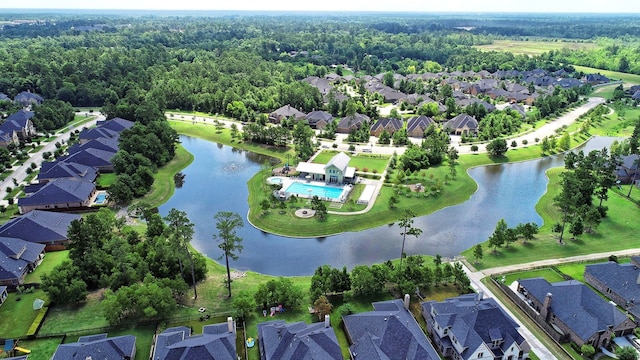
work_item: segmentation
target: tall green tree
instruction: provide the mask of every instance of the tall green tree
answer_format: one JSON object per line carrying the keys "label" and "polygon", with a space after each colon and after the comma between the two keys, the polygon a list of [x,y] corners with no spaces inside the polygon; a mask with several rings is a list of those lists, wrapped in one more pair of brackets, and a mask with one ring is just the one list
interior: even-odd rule
{"label": "tall green tree", "polygon": [[166,231],[168,240],[172,243],[175,248],[175,253],[179,261],[181,275],[184,279],[182,257],[185,256],[189,259],[191,270],[192,284],[194,292],[194,300],[198,297],[197,293],[194,260],[188,245],[192,240],[194,232],[194,225],[188,218],[186,212],[175,209],[172,208],[164,219],[167,223]]}
{"label": "tall green tree", "polygon": [[494,253],[497,253],[497,248],[502,246],[506,242],[507,234],[508,227],[506,222],[504,219],[500,219],[496,225],[493,233],[489,239],[489,245],[494,247]]}
{"label": "tall green tree", "polygon": [[241,244],[242,240],[236,233],[236,230],[244,225],[242,218],[237,213],[221,211],[217,213],[214,217],[218,231],[218,235],[213,235],[214,240],[217,240],[219,243],[218,247],[223,251],[223,255],[225,259],[227,274],[228,297],[232,297],[231,288],[231,276],[230,271],[229,258],[236,260],[238,259],[238,254],[242,251],[243,247]]}
{"label": "tall green tree", "polygon": [[417,238],[422,234],[422,230],[413,226],[415,215],[410,209],[406,209],[403,216],[399,222],[399,226],[402,230],[401,234],[402,238],[402,244],[400,258],[400,269],[402,266],[402,262],[404,255],[405,240],[407,235],[415,236]]}

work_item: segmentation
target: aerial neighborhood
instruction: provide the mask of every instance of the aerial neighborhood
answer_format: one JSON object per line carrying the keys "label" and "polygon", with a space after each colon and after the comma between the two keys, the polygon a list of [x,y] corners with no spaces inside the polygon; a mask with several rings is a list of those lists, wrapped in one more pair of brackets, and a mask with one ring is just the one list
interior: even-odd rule
{"label": "aerial neighborhood", "polygon": [[509,12],[464,13],[216,12],[210,14],[146,9],[139,12],[31,9],[0,12],[0,289],[0,360],[325,360],[412,360],[639,359],[640,355],[640,54],[639,14],[528,14],[515,3]]}

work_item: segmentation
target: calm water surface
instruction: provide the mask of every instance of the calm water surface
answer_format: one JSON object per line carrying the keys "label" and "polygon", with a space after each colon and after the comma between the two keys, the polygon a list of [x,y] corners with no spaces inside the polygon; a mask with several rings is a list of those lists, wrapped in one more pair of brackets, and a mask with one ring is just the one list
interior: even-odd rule
{"label": "calm water surface", "polygon": [[[452,257],[478,243],[485,241],[492,232],[498,220],[504,218],[511,227],[523,222],[535,222],[541,225],[543,220],[535,211],[535,205],[546,190],[547,182],[544,172],[551,167],[563,166],[562,156],[552,156],[525,162],[486,166],[471,169],[469,173],[479,186],[478,191],[465,203],[443,209],[430,215],[415,218],[414,225],[422,229],[424,233],[417,239],[408,237],[405,247],[406,254],[439,254],[446,257]],[[166,215],[172,207],[186,212],[196,228],[192,243],[197,250],[217,261],[222,253],[211,236],[217,233],[213,217],[219,210],[236,212],[245,218],[248,212],[248,191],[246,183],[260,168],[261,164],[269,161],[266,157],[199,139],[182,136],[181,141],[185,148],[195,156],[194,162],[182,172],[186,175],[184,187],[176,190],[174,196],[159,209],[162,216]],[[380,262],[399,257],[401,240],[399,227],[386,225],[363,231],[343,234],[316,239],[289,238],[265,233],[252,227],[245,219],[245,226],[238,231],[238,235],[243,238],[243,249],[238,261],[232,262],[234,268],[274,275],[311,275],[318,266],[325,264],[338,267]],[[586,144],[585,151],[607,147],[615,138],[598,137]],[[447,196],[446,189],[441,196]]]}

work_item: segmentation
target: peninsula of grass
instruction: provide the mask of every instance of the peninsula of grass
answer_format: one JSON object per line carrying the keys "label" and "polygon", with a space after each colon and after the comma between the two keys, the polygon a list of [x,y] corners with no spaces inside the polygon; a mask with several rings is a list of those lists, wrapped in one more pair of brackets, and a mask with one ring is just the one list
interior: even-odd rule
{"label": "peninsula of grass", "polygon": [[[560,190],[558,185],[563,168],[553,168],[546,171],[550,182],[547,191],[542,197],[536,206],[536,210],[544,220],[536,239],[525,244],[521,241],[507,247],[499,248],[496,254],[487,242],[483,243],[484,257],[474,266],[478,269],[483,269],[530,262],[547,259],[561,258],[598,253],[602,253],[635,248],[640,248],[640,239],[637,235],[640,230],[640,224],[636,220],[640,215],[640,207],[622,195],[614,191],[609,191],[609,199],[602,204],[608,207],[608,213],[594,233],[584,233],[573,240],[567,230],[563,238],[563,245],[559,243],[558,234],[552,232],[552,225],[562,220],[562,215],[554,204],[553,200]],[[461,253],[468,259],[474,259],[472,248]],[[507,224],[512,227],[518,224]]]}
{"label": "peninsula of grass", "polygon": [[154,182],[149,193],[140,200],[147,203],[152,207],[157,207],[169,200],[175,191],[174,176],[193,162],[194,156],[190,153],[182,146],[177,145],[174,158],[164,166],[160,168],[154,176]]}

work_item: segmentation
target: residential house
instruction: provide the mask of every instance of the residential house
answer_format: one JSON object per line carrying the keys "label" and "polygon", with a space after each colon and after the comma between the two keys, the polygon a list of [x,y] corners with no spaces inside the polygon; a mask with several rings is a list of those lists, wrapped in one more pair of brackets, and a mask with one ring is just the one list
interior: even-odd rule
{"label": "residential house", "polygon": [[486,95],[492,99],[503,98],[509,98],[510,94],[512,94],[512,93],[508,91],[501,88],[493,88],[495,89],[491,89],[486,92]]}
{"label": "residential house", "polygon": [[579,87],[583,85],[583,84],[580,80],[573,78],[561,78],[556,81],[552,85],[556,86],[556,85],[566,89],[575,87]]}
{"label": "residential house", "polygon": [[76,163],[93,167],[98,171],[102,173],[108,173],[114,171],[112,160],[116,153],[112,151],[107,151],[94,148],[88,148],[75,152],[68,155],[59,157],[57,161],[61,162]]}
{"label": "residential house", "polygon": [[633,183],[640,178],[639,166],[640,164],[640,156],[636,155],[627,155],[621,157],[621,163],[616,170],[617,179],[620,183],[625,184],[629,184]]}
{"label": "residential house", "polygon": [[59,345],[51,360],[82,360],[95,359],[130,360],[135,358],[136,350],[136,337],[131,335],[127,335],[108,338],[106,333],[102,334],[85,336],[80,337],[77,342],[63,344]]}
{"label": "residential house", "polygon": [[36,134],[36,130],[31,119],[34,115],[34,113],[23,109],[15,113],[8,116],[2,124],[0,124],[0,131],[7,134],[11,134],[13,130],[22,142],[29,139]]}
{"label": "residential house", "polygon": [[275,110],[269,114],[268,118],[270,122],[278,124],[284,119],[292,118],[295,120],[300,120],[305,118],[306,114],[289,105],[285,105]]}
{"label": "residential house", "polygon": [[333,115],[327,112],[323,111],[316,110],[309,113],[304,118],[311,127],[317,129],[324,129],[333,119]]}
{"label": "residential house", "polygon": [[237,360],[236,339],[236,323],[230,316],[225,323],[207,325],[203,327],[202,335],[192,335],[190,327],[176,327],[167,329],[156,336],[155,346],[153,349],[152,360],[194,359],[203,360]]}
{"label": "residential house", "polygon": [[128,120],[117,117],[109,120],[103,121],[98,121],[95,126],[105,129],[107,129],[118,132],[121,132],[134,126],[136,124],[132,121]]}
{"label": "residential house", "polygon": [[456,104],[461,107],[464,108],[472,104],[478,104],[484,107],[487,113],[493,112],[497,109],[494,105],[487,102],[483,100],[481,100],[477,98],[471,98],[469,99],[464,99],[458,100],[457,99]]}
{"label": "residential house", "polygon": [[356,114],[344,117],[340,120],[337,126],[337,133],[349,133],[354,130],[358,129],[364,124],[369,123],[370,119],[367,115],[356,113]]}
{"label": "residential house", "polygon": [[426,322],[428,331],[436,347],[444,357],[467,360],[474,359],[483,359],[506,360],[528,359],[530,346],[518,331],[518,324],[491,298],[483,298],[482,293],[462,295],[458,297],[447,299],[441,302],[429,301],[422,303],[422,314]]}
{"label": "residential house", "polygon": [[6,286],[0,286],[0,306],[6,301],[8,297],[8,293],[7,291],[8,287]]}
{"label": "residential house", "polygon": [[307,324],[303,322],[299,322],[288,324],[283,320],[274,320],[258,324],[258,342],[261,360],[303,360],[308,359],[339,360],[343,359],[340,346],[334,331],[330,324],[329,317],[327,314],[324,323],[319,323]]}
{"label": "residential house", "polygon": [[82,181],[94,182],[97,177],[97,171],[92,167],[72,162],[43,162],[37,177],[38,183],[43,184],[59,178],[71,178]]}
{"label": "residential house", "polygon": [[37,94],[26,91],[23,91],[16,95],[14,99],[14,103],[18,104],[23,107],[28,107],[34,105],[39,105],[43,103],[44,99],[43,97]]}
{"label": "residential house", "polygon": [[320,78],[315,76],[311,76],[301,80],[303,81],[301,82],[305,82],[312,86],[317,88],[322,95],[326,98],[326,96],[330,93],[333,88],[331,84],[328,79]]}
{"label": "residential house", "polygon": [[409,137],[423,138],[426,130],[432,125],[435,125],[435,121],[431,118],[427,116],[423,115],[414,116],[409,119],[407,123],[407,133]]}
{"label": "residential house", "polygon": [[449,132],[458,135],[476,135],[478,132],[478,121],[473,117],[467,114],[463,113],[446,122],[444,126],[445,129],[448,129]]}
{"label": "residential house", "polygon": [[45,245],[35,243],[15,238],[0,237],[0,285],[7,286],[17,286],[23,284],[27,274],[35,269],[41,262],[45,255]]}
{"label": "residential house", "polygon": [[588,74],[583,77],[582,81],[591,85],[595,85],[609,83],[611,80],[607,77],[603,75],[597,73],[595,74]]}
{"label": "residential house", "polygon": [[363,359],[371,360],[394,359],[429,360],[439,360],[440,358],[409,310],[409,295],[405,295],[404,301],[399,299],[373,303],[373,311],[344,316],[343,320],[346,336],[351,345],[349,349],[352,360]]}
{"label": "residential house", "polygon": [[585,267],[584,278],[585,282],[590,285],[633,315],[636,324],[640,324],[640,257],[634,257],[630,263],[620,264],[610,261],[610,262],[588,265]]}
{"label": "residential house", "polygon": [[19,138],[16,132],[17,131],[12,130],[8,132],[3,132],[5,131],[0,130],[0,147],[8,148],[11,145],[19,145]]}
{"label": "residential house", "polygon": [[74,144],[68,148],[67,152],[70,156],[80,151],[88,149],[96,149],[116,153],[119,149],[118,138],[98,138],[89,140],[83,143],[78,143]]}
{"label": "residential house", "polygon": [[120,131],[115,131],[107,128],[95,127],[96,128],[84,129],[79,133],[79,142],[82,144],[94,139],[103,138],[109,138],[118,139],[120,135]]}
{"label": "residential house", "polygon": [[516,112],[524,119],[526,118],[526,114],[525,110],[523,106],[518,104],[512,103],[505,107],[504,110],[511,110]]}
{"label": "residential house", "polygon": [[609,345],[613,337],[617,337],[631,334],[636,325],[632,320],[615,306],[598,295],[586,285],[574,280],[552,283],[542,278],[518,279],[517,290],[523,296],[533,309],[537,311],[542,319],[559,333],[567,336],[569,340],[575,343],[580,347],[585,344],[589,344],[596,348]]}
{"label": "residential house", "polygon": [[46,245],[45,251],[61,249],[68,243],[67,230],[73,221],[82,219],[81,215],[35,210],[10,220],[0,226],[0,237],[18,238],[27,241]]}
{"label": "residential house", "polygon": [[7,95],[3,93],[0,93],[0,101],[11,101],[10,97]]}
{"label": "residential house", "polygon": [[18,199],[18,206],[21,215],[37,209],[44,210],[63,210],[83,208],[88,208],[93,197],[95,196],[96,190],[95,184],[91,182],[67,178],[59,178],[47,183],[41,188],[30,196]]}
{"label": "residential house", "polygon": [[324,181],[328,183],[334,183],[341,184],[346,182],[350,183],[354,181],[355,177],[355,167],[349,167],[350,157],[344,153],[340,152],[330,159],[327,164],[323,164],[303,162],[298,163],[296,170],[303,176],[310,176],[310,180],[320,181]]}
{"label": "residential house", "polygon": [[371,126],[370,135],[378,137],[385,130],[390,134],[392,134],[399,130],[403,128],[404,122],[401,120],[393,118],[381,118],[375,123]]}

